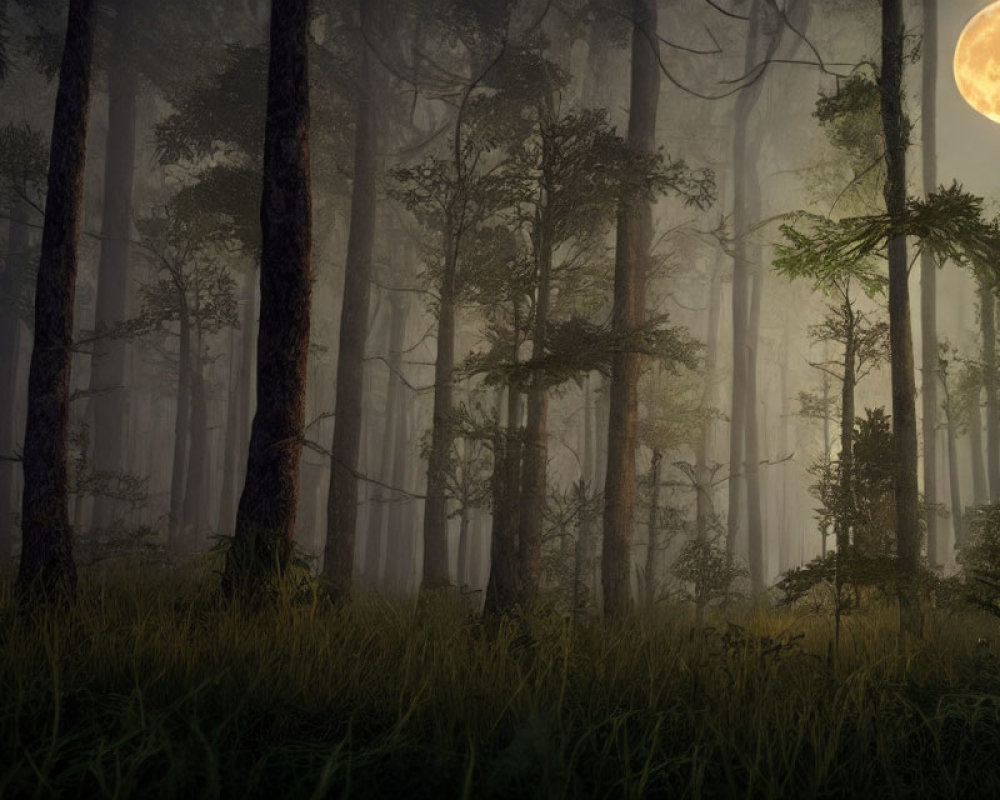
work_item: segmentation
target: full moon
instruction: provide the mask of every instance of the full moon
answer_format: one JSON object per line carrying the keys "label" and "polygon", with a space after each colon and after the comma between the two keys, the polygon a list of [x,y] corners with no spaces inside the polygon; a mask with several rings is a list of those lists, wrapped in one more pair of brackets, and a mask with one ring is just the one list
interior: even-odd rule
{"label": "full moon", "polygon": [[973,16],[960,35],[954,55],[954,73],[957,86],[964,99],[975,109],[995,122],[1000,122],[1000,0],[997,0]]}

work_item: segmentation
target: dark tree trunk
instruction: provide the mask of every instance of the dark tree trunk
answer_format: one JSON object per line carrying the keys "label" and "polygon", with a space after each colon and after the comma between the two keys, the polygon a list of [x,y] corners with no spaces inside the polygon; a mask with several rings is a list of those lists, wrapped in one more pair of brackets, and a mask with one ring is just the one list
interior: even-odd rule
{"label": "dark tree trunk", "polygon": [[439,294],[431,444],[427,470],[427,495],[425,503],[423,526],[424,546],[421,591],[445,588],[450,584],[448,559],[446,475],[447,465],[455,435],[452,408],[455,336],[455,314],[458,242],[453,235],[453,223],[450,219],[446,222],[445,261]]}
{"label": "dark tree trunk", "polygon": [[850,543],[850,533],[854,518],[853,463],[853,440],[855,409],[855,388],[857,381],[857,344],[856,340],[857,328],[857,317],[849,297],[845,296],[842,312],[845,329],[844,356],[844,370],[841,397],[841,444],[839,482],[840,507],[839,520],[836,526],[836,539],[838,553],[845,553]]}
{"label": "dark tree trunk", "polygon": [[0,569],[13,554],[15,523],[14,516],[15,510],[14,491],[19,468],[13,460],[20,426],[15,422],[15,413],[18,406],[16,394],[20,369],[21,333],[21,321],[18,312],[21,285],[27,272],[28,229],[29,209],[25,201],[16,201],[11,210],[4,272],[0,277],[0,303],[4,308],[4,313],[0,314],[0,374],[8,377],[0,387]]}
{"label": "dark tree trunk", "polygon": [[[764,545],[761,502],[762,492],[761,488],[759,432],[759,412],[757,398],[757,358],[764,273],[760,262],[761,248],[755,245],[752,249],[752,291],[747,330],[747,384],[746,455],[745,462],[747,497],[748,543],[748,563],[751,585],[754,592],[762,592],[765,587]],[[753,169],[754,179],[755,201],[753,205],[754,219],[760,218],[759,185],[756,180],[756,164]]]}
{"label": "dark tree trunk", "polygon": [[[127,318],[130,280],[130,249],[132,202],[135,150],[135,128],[137,73],[134,62],[134,0],[118,0],[108,66],[108,129],[106,145],[100,257],[98,268],[95,329],[109,328]],[[90,386],[93,417],[93,467],[98,470],[123,471],[125,464],[125,434],[128,422],[128,407],[126,386],[127,345],[124,339],[101,338],[95,342],[91,368]],[[99,494],[94,499],[92,525],[97,528],[107,527],[115,520],[115,499]]]}
{"label": "dark tree trunk", "polygon": [[[331,594],[338,600],[347,596],[352,583],[358,507],[358,463],[362,423],[362,396],[365,341],[368,333],[370,276],[375,230],[376,117],[368,49],[359,30],[360,75],[357,98],[352,202],[341,319],[336,385],[335,418],[327,512],[327,528],[323,570],[330,583]],[[365,26],[367,3],[360,3],[362,30]]]}
{"label": "dark tree trunk", "polygon": [[186,479],[184,495],[183,516],[184,545],[185,551],[196,553],[204,519],[204,505],[206,497],[206,485],[208,450],[208,433],[205,382],[201,360],[201,335],[199,330],[195,338],[195,346],[188,362],[191,371],[190,392],[190,421]]}
{"label": "dark tree trunk", "polygon": [[647,550],[644,577],[645,599],[645,605],[647,609],[652,609],[656,601],[657,584],[659,569],[659,546],[658,537],[660,512],[659,505],[660,474],[662,459],[662,452],[654,448],[652,455],[652,461],[650,471],[650,505],[648,523]]}
{"label": "dark tree trunk", "polygon": [[979,287],[983,357],[983,380],[986,397],[986,437],[988,488],[990,503],[996,503],[1000,498],[1000,405],[998,399],[995,312],[996,305],[992,285],[984,281]]}
{"label": "dark tree trunk", "polygon": [[940,379],[944,394],[944,402],[943,407],[946,420],[947,448],[948,467],[950,484],[950,502],[953,536],[952,551],[961,544],[962,515],[961,492],[958,469],[957,448],[958,429],[955,402],[949,391],[946,376],[940,368],[936,372]]}
{"label": "dark tree trunk", "polygon": [[309,336],[311,276],[310,248],[311,234],[308,132],[309,107],[307,57],[308,0],[272,0],[270,30],[270,53],[261,210],[262,243],[260,320],[258,338],[257,407],[252,426],[245,481],[237,513],[235,536],[227,553],[222,585],[225,595],[256,598],[282,574],[291,556],[298,485],[298,470],[304,423],[304,392]]}
{"label": "dark tree trunk", "polygon": [[180,305],[177,398],[174,431],[174,441],[170,496],[170,515],[168,541],[170,551],[176,555],[183,553],[184,547],[182,539],[185,480],[188,463],[190,421],[191,417],[191,329],[184,290],[179,286],[178,297]]}
{"label": "dark tree trunk", "polygon": [[[926,505],[927,552],[929,567],[937,566],[938,517],[936,506],[938,502],[937,474],[938,352],[936,313],[936,264],[928,249],[921,252],[921,268],[922,412],[924,498]],[[936,81],[938,54],[938,23],[937,0],[923,0],[923,35],[921,47],[922,64],[921,130],[924,192],[926,196],[935,191],[937,183],[936,164]]]}
{"label": "dark tree trunk", "polygon": [[[521,480],[520,395],[513,386],[507,386],[507,426],[505,431],[499,428],[494,439],[494,471],[492,484],[493,506],[491,545],[491,565],[484,606],[484,615],[495,617],[513,608],[520,597],[518,547],[518,501]],[[519,326],[515,322],[515,338]]]}
{"label": "dark tree trunk", "polygon": [[[712,475],[709,465],[712,443],[713,418],[707,414],[702,422],[695,454],[696,536],[699,541],[705,541],[714,512],[713,502]],[[722,283],[718,258],[713,265],[707,301],[708,307],[704,372],[705,376],[702,394],[702,409],[715,408],[715,374],[718,357],[719,322],[721,314]]]}
{"label": "dark tree trunk", "polygon": [[[899,604],[901,634],[910,636],[921,635],[922,623],[916,580],[920,551],[919,509],[918,505],[915,382],[911,331],[906,238],[896,235],[888,243],[889,277],[889,314],[894,451],[897,560],[900,580]],[[902,81],[904,38],[902,0],[882,0],[882,65],[878,80],[880,92],[882,125],[885,137],[887,173],[884,194],[889,218],[897,220],[904,216],[906,201],[906,135],[902,105]]]}
{"label": "dark tree trunk", "polygon": [[979,506],[989,502],[989,494],[983,460],[982,423],[982,415],[978,391],[977,396],[971,399],[969,407],[969,419],[968,426],[971,467],[973,478],[973,491],[974,505]]}
{"label": "dark tree trunk", "polygon": [[226,389],[226,423],[223,444],[223,457],[219,506],[216,528],[217,532],[230,530],[232,521],[232,502],[235,484],[235,472],[237,460],[237,449],[239,409],[240,398],[238,389],[239,383],[237,368],[236,338],[234,329],[230,328],[229,334],[228,353],[229,360]]}
{"label": "dark tree trunk", "polygon": [[52,129],[45,219],[35,298],[34,342],[29,371],[27,418],[23,456],[24,488],[22,498],[22,547],[17,584],[18,593],[25,599],[57,595],[75,597],[76,573],[72,552],[72,534],[68,513],[67,454],[69,391],[74,297],[77,268],[77,247],[80,225],[96,2],[92,0],[71,0]]}
{"label": "dark tree trunk", "polygon": [[[637,412],[640,359],[636,352],[617,352],[613,355],[608,432],[608,452],[602,549],[602,582],[605,616],[622,617],[630,607],[630,560],[633,520]],[[640,326],[644,318],[645,284],[652,230],[652,214],[648,203],[641,202],[636,209],[634,202],[621,205],[617,224],[612,328],[619,334],[626,334]],[[655,135],[660,76],[656,2],[652,0],[634,0],[633,8],[632,54],[628,146],[638,153],[655,153]]]}
{"label": "dark tree trunk", "polygon": [[[535,370],[527,395],[527,415],[525,428],[523,477],[519,526],[519,549],[522,600],[525,605],[530,604],[537,592],[541,568],[541,549],[543,530],[543,521],[547,496],[547,422],[548,400],[545,376],[541,370]],[[548,334],[553,248],[552,234],[548,218],[549,208],[539,210],[539,221],[533,233],[534,247],[537,257],[537,287],[532,335],[532,359],[541,359],[545,352],[545,345]],[[547,173],[550,159],[548,152],[550,145],[546,139],[542,168]],[[551,197],[554,191],[546,186],[545,198]]]}

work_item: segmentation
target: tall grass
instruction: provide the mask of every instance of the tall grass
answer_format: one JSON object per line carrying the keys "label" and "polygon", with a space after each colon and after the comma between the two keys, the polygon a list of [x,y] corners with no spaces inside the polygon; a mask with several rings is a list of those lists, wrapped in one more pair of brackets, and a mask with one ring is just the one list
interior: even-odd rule
{"label": "tall grass", "polygon": [[989,796],[1000,793],[1000,660],[976,639],[994,635],[994,619],[931,612],[925,642],[898,648],[891,608],[849,617],[838,654],[831,653],[832,626],[825,618],[758,608],[718,612],[699,627],[682,607],[615,625],[581,624],[541,613],[485,629],[458,598],[434,598],[417,606],[369,596],[337,609],[304,600],[253,613],[219,606],[213,582],[148,568],[126,572],[84,574],[76,608],[25,614],[16,609],[9,582],[0,585],[0,797],[196,797],[521,798]]}

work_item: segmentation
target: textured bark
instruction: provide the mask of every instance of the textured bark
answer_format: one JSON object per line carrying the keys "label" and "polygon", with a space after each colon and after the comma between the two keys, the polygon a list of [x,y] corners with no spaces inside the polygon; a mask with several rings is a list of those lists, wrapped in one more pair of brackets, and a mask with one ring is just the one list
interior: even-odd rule
{"label": "textured bark", "polygon": [[23,457],[24,487],[22,498],[22,548],[16,588],[22,598],[59,595],[68,598],[75,597],[76,572],[72,554],[72,533],[68,514],[67,451],[69,392],[74,297],[77,268],[77,243],[80,230],[88,105],[93,51],[95,0],[70,0],[65,44],[62,56],[51,141],[46,209],[35,299],[34,343],[29,372],[27,417]]}
{"label": "textured bark", "polygon": [[[920,270],[921,280],[922,414],[924,500],[926,505],[927,548],[929,567],[937,566],[938,516],[936,506],[938,502],[937,474],[938,352],[936,310],[936,263],[926,248],[921,254]],[[938,23],[937,0],[923,0],[923,9],[921,125],[923,186],[925,195],[932,193],[937,187],[936,152],[936,81],[938,54]]]}
{"label": "textured bark", "polygon": [[982,339],[983,380],[986,398],[985,412],[986,416],[986,436],[988,489],[990,503],[996,503],[1000,498],[1000,405],[998,399],[995,310],[996,304],[992,286],[983,281],[979,288]]}
{"label": "textured bark", "polygon": [[[759,442],[759,413],[757,398],[757,358],[763,285],[763,274],[760,248],[755,246],[752,250],[751,262],[753,266],[752,291],[747,330],[747,389],[746,450],[745,467],[747,496],[748,566],[752,590],[759,593],[765,589],[764,548],[761,500],[762,495],[760,466],[761,458]],[[754,180],[757,195],[753,207],[755,220],[760,217],[759,184]]]}
{"label": "textured bark", "polygon": [[17,404],[16,392],[20,368],[21,334],[21,322],[17,310],[21,283],[27,270],[27,252],[29,240],[27,223],[29,216],[27,203],[19,200],[13,204],[8,233],[7,252],[4,271],[0,278],[0,302],[6,307],[0,317],[0,374],[8,377],[0,386],[0,566],[4,566],[12,555],[15,536],[14,493],[19,467],[14,461],[8,459],[14,456],[20,426],[15,419]]}
{"label": "textured bark", "polygon": [[[106,143],[100,258],[98,268],[95,328],[110,327],[127,318],[130,280],[130,250],[133,180],[134,175],[137,72],[134,62],[134,0],[118,0],[108,66],[108,130]],[[121,471],[125,469],[125,433],[128,425],[127,378],[127,344],[125,339],[106,339],[95,342],[91,367],[90,384],[93,421],[93,467],[98,470]],[[92,525],[98,528],[109,526],[115,517],[115,499],[98,494],[94,499]]]}
{"label": "textured bark", "polygon": [[258,598],[283,572],[291,556],[298,486],[298,470],[304,423],[304,393],[309,334],[311,275],[310,247],[311,236],[308,130],[309,108],[307,61],[308,0],[274,0],[271,7],[269,72],[261,208],[262,245],[260,322],[258,335],[257,408],[253,419],[245,482],[237,512],[235,535],[226,557],[222,586],[226,596],[242,595],[250,599]]}
{"label": "textured bark", "polygon": [[944,402],[943,407],[946,420],[947,448],[948,467],[950,486],[950,502],[953,538],[952,545],[952,551],[960,545],[963,509],[962,505],[957,453],[958,425],[955,418],[956,412],[954,400],[950,394],[946,379],[940,369],[936,372],[941,380],[941,384],[944,394]]}
{"label": "textured bark", "polygon": [[[352,582],[358,507],[358,463],[362,424],[364,349],[368,330],[371,263],[375,231],[376,117],[368,49],[359,30],[360,75],[357,98],[354,156],[354,177],[340,331],[336,385],[335,418],[327,512],[327,526],[323,569],[335,598],[343,598],[349,593]],[[362,29],[365,25],[366,2],[360,4]]]}
{"label": "textured bark", "polygon": [[[899,572],[900,633],[909,636],[920,635],[922,627],[921,611],[915,582],[920,553],[920,533],[918,500],[915,383],[908,286],[907,242],[904,236],[894,236],[888,243],[889,277],[889,316],[894,450],[897,561]],[[886,145],[886,180],[884,192],[887,211],[891,219],[900,219],[906,211],[906,136],[902,106],[903,36],[902,0],[882,0],[882,65],[878,80],[880,92],[881,116]]]}
{"label": "textured bark", "polygon": [[[637,412],[640,359],[636,352],[617,352],[613,354],[608,431],[608,452],[602,549],[602,583],[605,615],[614,618],[623,616],[630,607],[630,559],[633,519]],[[618,334],[625,334],[642,324],[644,318],[645,284],[652,229],[652,214],[648,204],[622,203],[617,222],[612,327]],[[656,3],[652,0],[636,0],[633,4],[632,52],[628,146],[636,152],[655,153],[655,129],[660,77]]]}

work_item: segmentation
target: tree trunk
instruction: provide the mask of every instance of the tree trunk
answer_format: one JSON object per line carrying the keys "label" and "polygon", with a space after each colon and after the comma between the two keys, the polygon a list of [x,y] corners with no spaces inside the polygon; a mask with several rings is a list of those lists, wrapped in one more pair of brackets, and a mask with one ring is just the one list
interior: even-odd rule
{"label": "tree trunk", "polygon": [[[920,552],[920,538],[917,475],[918,457],[915,404],[915,385],[908,287],[907,246],[905,236],[897,235],[890,239],[888,245],[889,275],[889,312],[895,482],[896,539],[899,586],[900,631],[903,636],[920,636],[922,622],[916,583]],[[882,124],[885,138],[886,181],[884,192],[889,219],[898,220],[906,213],[906,135],[902,104],[902,79],[904,40],[902,0],[882,0],[882,65],[878,80],[880,92]]]}
{"label": "tree trunk", "polygon": [[[747,381],[746,456],[745,463],[747,498],[748,542],[748,564],[752,590],[761,593],[765,587],[764,545],[761,500],[762,496],[760,466],[761,459],[759,443],[759,412],[757,398],[757,357],[764,276],[761,263],[761,248],[755,245],[752,249],[752,291],[747,330]],[[754,219],[760,218],[759,185],[756,180],[756,164],[753,169],[754,179],[755,201],[753,205]]]}
{"label": "tree trunk", "polygon": [[982,280],[979,290],[983,355],[983,380],[986,396],[986,434],[988,490],[990,502],[995,504],[1000,498],[1000,406],[998,400],[995,313],[996,304],[992,285]]}
{"label": "tree trunk", "polygon": [[[922,414],[924,499],[926,506],[926,516],[928,565],[933,568],[937,565],[938,517],[936,506],[938,502],[937,474],[938,352],[936,313],[936,264],[929,251],[925,248],[921,254],[921,267]],[[923,0],[923,35],[921,47],[922,63],[921,129],[923,172],[923,185],[925,196],[935,191],[937,183],[936,164],[936,87],[938,48],[937,28],[938,24],[937,0]]]}
{"label": "tree trunk", "polygon": [[[537,592],[541,566],[541,549],[544,514],[547,496],[547,420],[548,400],[545,376],[541,370],[534,370],[527,396],[527,414],[524,444],[524,459],[518,546],[520,562],[522,601],[525,605],[530,604]],[[539,211],[540,220],[533,233],[534,246],[537,257],[537,289],[532,336],[532,359],[541,359],[545,353],[549,316],[553,247],[547,207]],[[547,140],[543,142],[544,151],[542,169],[547,174],[550,146]],[[554,191],[546,186],[545,197],[550,197]]]}
{"label": "tree trunk", "polygon": [[857,339],[857,318],[849,296],[845,296],[842,312],[845,326],[844,361],[844,369],[841,398],[841,444],[839,482],[840,506],[836,531],[837,552],[843,554],[850,544],[851,527],[854,521],[853,458],[853,440],[855,409],[855,388],[857,381],[856,363]]}
{"label": "tree trunk", "polygon": [[435,361],[434,395],[430,454],[427,469],[427,497],[425,502],[423,526],[424,546],[421,591],[445,588],[450,584],[448,556],[447,527],[446,469],[454,438],[454,427],[452,406],[455,338],[455,313],[458,243],[453,235],[453,222],[449,219],[446,223],[445,262],[440,288],[437,325],[437,353]]}
{"label": "tree trunk", "polygon": [[14,490],[19,468],[13,460],[19,429],[16,420],[18,375],[20,371],[21,321],[18,312],[21,285],[27,272],[28,229],[29,209],[26,202],[19,200],[14,203],[11,212],[4,272],[0,277],[0,303],[4,307],[0,318],[0,375],[8,376],[0,391],[0,567],[5,566],[13,553],[15,522]]}
{"label": "tree trunk", "polygon": [[[637,352],[615,352],[612,358],[602,561],[602,583],[605,615],[614,618],[623,616],[630,607],[630,556],[633,520],[637,412],[640,359]],[[648,203],[634,201],[620,206],[617,223],[612,328],[623,336],[641,325],[644,318],[645,284],[652,230],[652,213]],[[656,121],[660,76],[656,4],[654,0],[634,0],[629,123],[627,141],[629,148],[638,153],[655,153]]]}
{"label": "tree trunk", "polygon": [[[712,476],[709,464],[712,446],[714,421],[711,415],[706,414],[702,423],[695,452],[696,536],[699,541],[704,541],[707,537],[710,524],[714,515]],[[705,351],[704,382],[702,393],[702,409],[707,410],[715,407],[715,375],[718,357],[719,322],[721,314],[722,290],[719,258],[713,264],[708,295],[708,313]]]}
{"label": "tree trunk", "polygon": [[360,55],[360,73],[357,100],[352,201],[341,318],[335,406],[335,419],[327,513],[327,529],[323,569],[334,597],[340,600],[348,595],[352,583],[358,506],[358,464],[362,419],[362,396],[365,342],[368,332],[370,276],[375,230],[376,117],[368,49],[363,37],[367,14],[365,1],[360,3],[362,31],[358,31],[358,48]]}
{"label": "tree trunk", "polygon": [[[134,0],[117,0],[115,21],[108,65],[108,130],[106,144],[100,258],[98,268],[95,329],[109,328],[127,318],[130,280],[130,242],[135,149],[135,131],[137,72],[134,62]],[[127,342],[123,339],[100,338],[95,342],[90,374],[91,407],[93,415],[93,468],[104,471],[124,471],[125,435],[128,423],[127,380]],[[108,527],[115,519],[114,498],[99,494],[94,499],[92,523],[95,528]]]}
{"label": "tree trunk", "polygon": [[72,534],[68,513],[67,454],[70,367],[73,324],[73,305],[77,268],[77,244],[79,233],[96,4],[93,0],[70,0],[51,139],[46,209],[35,297],[34,343],[29,372],[27,416],[23,456],[24,488],[22,498],[22,546],[17,583],[18,594],[25,600],[59,594],[68,599],[75,597],[76,572],[72,554]]}
{"label": "tree trunk", "polygon": [[170,491],[170,515],[168,537],[168,549],[175,555],[181,554],[184,550],[182,538],[185,479],[188,464],[189,440],[189,431],[191,412],[191,346],[190,342],[191,334],[189,316],[187,310],[185,293],[182,287],[177,290],[180,311],[179,328],[177,401],[175,415],[173,456]]}
{"label": "tree trunk", "polygon": [[982,415],[978,392],[976,397],[970,402],[968,427],[972,474],[973,475],[974,505],[979,506],[989,503],[989,494],[983,460],[982,423]]}
{"label": "tree trunk", "polygon": [[206,485],[208,450],[208,432],[205,381],[201,359],[201,330],[196,328],[195,345],[187,363],[191,371],[190,389],[191,393],[189,439],[187,461],[186,487],[184,492],[183,521],[184,549],[191,553],[196,553],[204,519],[204,504],[206,496]]}
{"label": "tree trunk", "polygon": [[259,597],[283,572],[291,556],[298,485],[298,469],[304,425],[304,390],[309,337],[311,274],[310,252],[311,232],[308,131],[309,107],[307,61],[308,0],[274,0],[271,10],[270,53],[261,210],[262,243],[260,320],[258,337],[257,408],[253,420],[244,486],[237,513],[235,535],[226,557],[222,586],[227,598],[239,594],[251,599]]}
{"label": "tree trunk", "polygon": [[[518,547],[518,500],[521,489],[520,393],[512,386],[507,386],[507,426],[505,431],[498,427],[494,442],[494,471],[492,484],[493,508],[491,547],[491,565],[484,607],[484,616],[497,616],[513,608],[520,597]],[[514,337],[518,338],[519,325],[515,314]]]}
{"label": "tree trunk", "polygon": [[958,426],[956,419],[956,412],[955,403],[949,391],[946,375],[939,369],[937,372],[943,388],[945,401],[943,405],[946,421],[948,467],[950,483],[950,502],[953,534],[952,553],[961,543],[962,515],[961,492],[958,469],[957,450]]}
{"label": "tree trunk", "polygon": [[647,609],[652,609],[656,601],[657,579],[659,568],[659,547],[658,536],[660,512],[659,505],[660,472],[662,460],[662,452],[654,448],[652,455],[652,461],[650,469],[650,507],[649,512],[647,546],[644,580],[645,598],[645,605]]}

